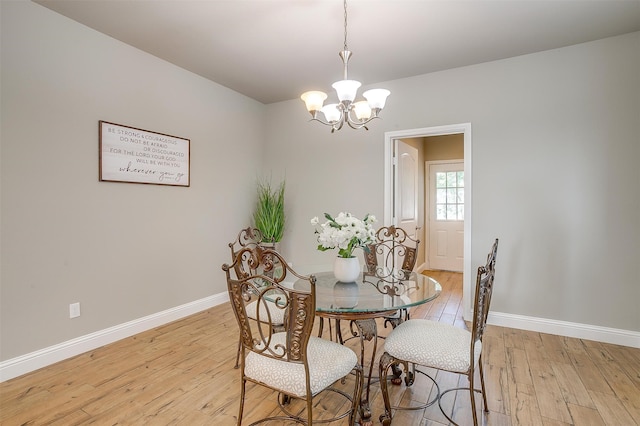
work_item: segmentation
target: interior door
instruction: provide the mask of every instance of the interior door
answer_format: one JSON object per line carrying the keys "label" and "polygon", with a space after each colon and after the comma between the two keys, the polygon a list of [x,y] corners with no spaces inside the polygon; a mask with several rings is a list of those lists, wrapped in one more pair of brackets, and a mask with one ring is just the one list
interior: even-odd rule
{"label": "interior door", "polygon": [[428,209],[429,223],[429,268],[434,269],[463,272],[464,246],[464,164],[462,160],[454,162],[427,162],[429,182],[429,205]]}
{"label": "interior door", "polygon": [[394,202],[395,220],[395,225],[405,230],[409,236],[417,239],[418,217],[418,207],[419,203],[418,192],[419,166],[419,156],[418,149],[400,140],[395,140],[395,151],[396,155],[395,168],[395,198]]}

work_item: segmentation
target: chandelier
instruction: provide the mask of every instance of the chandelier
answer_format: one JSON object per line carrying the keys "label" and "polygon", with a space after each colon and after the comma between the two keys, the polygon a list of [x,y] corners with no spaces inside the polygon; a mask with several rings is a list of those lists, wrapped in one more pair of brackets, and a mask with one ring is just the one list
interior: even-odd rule
{"label": "chandelier", "polygon": [[[336,91],[339,103],[322,105],[327,98],[327,93],[319,91],[309,91],[302,94],[301,98],[305,103],[307,109],[312,116],[312,121],[317,121],[325,125],[331,126],[331,132],[342,129],[345,123],[353,129],[367,128],[366,124],[378,117],[380,112],[384,107],[386,99],[390,92],[385,89],[372,89],[364,92],[363,97],[367,100],[354,102],[358,89],[362,84],[357,81],[348,79],[348,61],[352,54],[347,48],[347,7],[346,0],[344,0],[344,48],[339,54],[343,62],[344,68],[343,80],[335,82],[332,86]],[[318,115],[320,111],[324,116],[324,120]]]}

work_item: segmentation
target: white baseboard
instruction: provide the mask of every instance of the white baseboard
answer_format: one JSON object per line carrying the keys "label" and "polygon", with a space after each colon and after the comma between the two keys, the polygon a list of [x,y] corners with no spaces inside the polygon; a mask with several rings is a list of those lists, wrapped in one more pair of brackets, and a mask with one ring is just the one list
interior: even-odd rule
{"label": "white baseboard", "polygon": [[625,330],[561,321],[495,312],[490,312],[487,320],[489,324],[506,327],[526,330],[595,341],[638,348],[640,348],[640,332]]}
{"label": "white baseboard", "polygon": [[11,359],[0,362],[0,382],[2,382],[77,355],[171,322],[229,301],[228,293],[224,292],[201,299],[141,318],[80,337]]}
{"label": "white baseboard", "polygon": [[[210,308],[229,301],[227,292],[225,292],[166,310],[158,313],[90,334],[8,360],[0,363],[0,382],[8,380],[63,360],[165,324]],[[627,346],[636,348],[640,348],[640,332],[617,329],[510,314],[491,312],[488,318],[489,324],[506,327],[533,331]]]}
{"label": "white baseboard", "polygon": [[[520,315],[495,312],[490,312],[488,318],[488,324],[512,328],[558,335],[562,336],[596,341],[632,347],[636,348],[640,348],[640,332],[610,328],[584,324],[552,320],[542,318],[530,317]],[[426,269],[426,264],[422,263],[416,270],[420,273]]]}

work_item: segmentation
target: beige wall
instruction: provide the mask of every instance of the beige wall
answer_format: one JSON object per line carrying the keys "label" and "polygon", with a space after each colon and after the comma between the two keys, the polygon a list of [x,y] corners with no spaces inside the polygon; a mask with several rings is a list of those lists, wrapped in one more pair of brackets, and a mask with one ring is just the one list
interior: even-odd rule
{"label": "beige wall", "polygon": [[384,132],[461,123],[471,123],[472,202],[472,265],[483,264],[494,237],[500,239],[492,312],[624,330],[640,331],[638,263],[640,256],[640,194],[638,190],[640,149],[637,128],[640,111],[640,32],[554,50],[374,85],[391,90],[383,116],[364,132],[345,130],[332,134],[323,126],[308,122],[307,113],[297,99],[268,106],[266,162],[270,168],[286,170],[292,204],[291,219],[283,247],[295,265],[312,270],[330,266],[332,253],[316,251],[309,219],[325,212],[349,211],[360,216],[370,212],[382,218],[384,175]]}
{"label": "beige wall", "polygon": [[[78,24],[33,2],[2,2],[1,97],[1,241],[0,360],[5,360],[226,291],[221,264],[229,259],[226,243],[236,236],[237,230],[248,224],[255,191],[255,181],[261,170],[264,105]],[[98,120],[104,120],[191,139],[191,184],[190,188],[98,182]],[[69,320],[69,303],[80,302],[82,316]]]}
{"label": "beige wall", "polygon": [[449,160],[456,159],[464,159],[464,141],[463,134],[453,134],[449,135],[436,136],[423,138],[425,154],[425,161]]}
{"label": "beige wall", "polygon": [[[308,121],[308,114],[298,99],[265,106],[69,20],[32,2],[0,2],[2,47],[0,163],[1,225],[0,360],[5,360],[225,291],[220,265],[228,259],[227,243],[250,219],[256,176],[265,173],[287,178],[287,226],[281,250],[295,266],[307,272],[331,265],[331,254],[317,251],[310,219],[325,212],[349,211],[361,217],[368,212],[382,218],[384,132],[456,123],[472,123],[473,204],[472,263],[481,264],[494,237],[501,238],[493,311],[626,330],[640,330],[637,260],[640,255],[640,205],[637,125],[640,107],[640,32],[516,58],[383,83],[392,91],[381,120],[371,124],[369,132],[346,129],[332,135],[327,128]],[[98,182],[98,120],[105,120],[191,139],[191,188]],[[82,316],[71,321],[67,315],[71,302],[82,303]]]}

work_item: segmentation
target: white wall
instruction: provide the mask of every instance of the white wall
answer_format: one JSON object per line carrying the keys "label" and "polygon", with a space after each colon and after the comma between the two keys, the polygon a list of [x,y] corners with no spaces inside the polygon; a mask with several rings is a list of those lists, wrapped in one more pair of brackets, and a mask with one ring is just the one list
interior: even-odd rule
{"label": "white wall", "polygon": [[[1,361],[226,291],[221,264],[229,260],[227,243],[249,222],[262,155],[265,106],[259,103],[92,30],[32,2],[2,2],[1,149]],[[191,184],[190,188],[103,182],[98,181],[98,120],[103,120],[191,139]],[[81,302],[82,317],[69,319],[69,303]]]}
{"label": "white wall", "polygon": [[350,211],[360,217],[369,212],[383,218],[383,149],[384,132],[470,122],[472,126],[472,170],[473,188],[472,265],[483,264],[494,237],[501,238],[492,310],[500,313],[639,332],[640,268],[640,208],[639,173],[640,147],[637,124],[640,120],[640,32],[627,35],[520,57],[378,84],[392,90],[381,120],[371,124],[369,132],[346,129],[332,135],[327,127],[304,121],[308,115],[301,101],[294,100],[268,106],[267,168],[286,171],[290,220],[282,248],[295,265],[307,272],[330,266],[333,253],[317,251],[310,218],[328,212]]}

